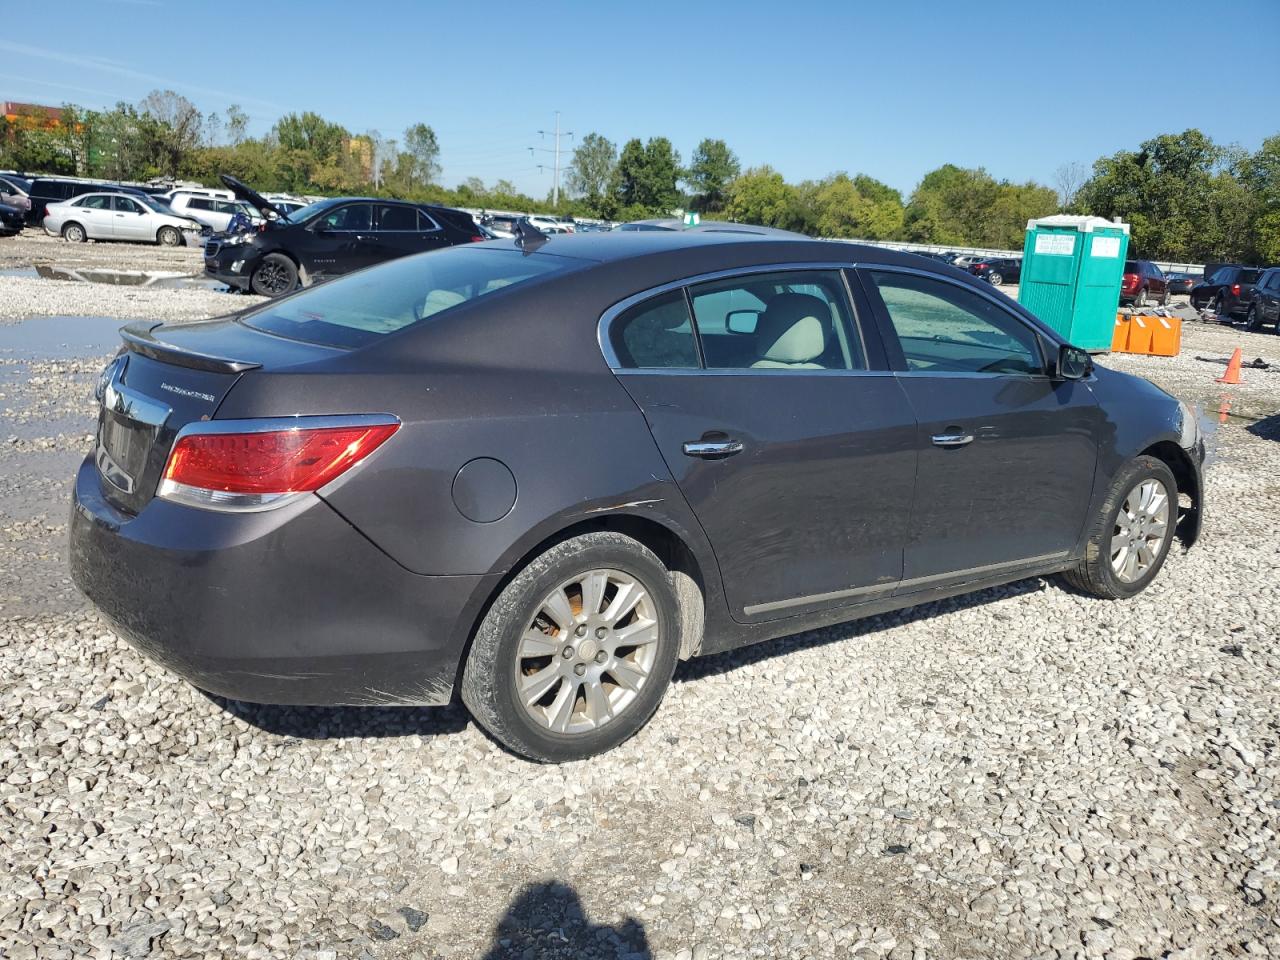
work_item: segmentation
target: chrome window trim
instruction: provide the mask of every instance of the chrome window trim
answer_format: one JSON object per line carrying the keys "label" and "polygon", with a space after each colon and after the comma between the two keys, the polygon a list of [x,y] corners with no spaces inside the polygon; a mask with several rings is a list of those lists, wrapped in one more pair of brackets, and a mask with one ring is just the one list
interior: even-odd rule
{"label": "chrome window trim", "polygon": [[[354,414],[350,415],[298,415],[287,417],[194,421],[179,429],[170,448],[170,453],[185,436],[273,432],[293,430],[356,426],[401,425],[402,421],[392,414]],[[313,491],[293,491],[264,494],[230,493],[193,487],[163,478],[163,472],[155,497],[197,508],[227,513],[255,513],[278,508],[310,496]],[[344,473],[358,468],[361,461],[350,466]]]}
{"label": "chrome window trim", "polygon": [[[802,262],[761,264],[732,268],[694,275],[648,288],[617,302],[603,312],[597,326],[597,343],[610,369],[618,373],[649,373],[675,371],[711,374],[715,368],[624,368],[611,345],[609,330],[614,320],[627,309],[655,296],[674,290],[685,289],[704,282],[761,273],[818,270],[844,271],[859,266],[853,262]],[[734,374],[762,372],[749,368],[741,370],[726,369],[722,372]],[[804,370],[803,373],[856,373],[869,371],[832,371]],[[855,323],[858,322],[846,280],[845,292],[850,302],[850,310],[855,312]],[[690,319],[696,330],[696,321],[690,304]],[[779,373],[793,375],[800,371],[775,370]],[[858,335],[862,340],[862,332],[858,330]]]}

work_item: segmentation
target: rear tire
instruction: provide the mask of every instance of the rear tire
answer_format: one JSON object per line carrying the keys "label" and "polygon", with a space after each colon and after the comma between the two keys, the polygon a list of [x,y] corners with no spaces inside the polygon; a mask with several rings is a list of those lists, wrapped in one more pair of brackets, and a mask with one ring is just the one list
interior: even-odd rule
{"label": "rear tire", "polygon": [[75,222],[69,222],[63,226],[61,233],[63,239],[72,242],[80,243],[86,241],[87,235],[83,226]]}
{"label": "rear tire", "polygon": [[1140,309],[1147,307],[1147,292],[1145,288],[1141,288],[1135,295],[1133,302],[1133,306]]}
{"label": "rear tire", "polygon": [[175,228],[171,226],[162,226],[157,233],[157,242],[163,246],[174,247],[181,245],[182,241],[181,233]]}
{"label": "rear tire", "polygon": [[[583,759],[610,750],[636,733],[652,716],[669,684],[678,658],[680,616],[670,572],[646,546],[620,533],[600,531],[561,541],[530,562],[497,596],[478,629],[464,669],[460,695],[476,721],[507,749],[533,760],[555,763]],[[609,613],[628,582],[642,598],[612,625]],[[591,577],[602,578],[597,601],[588,602]],[[628,646],[624,639],[645,636],[644,644]]]}
{"label": "rear tire", "polygon": [[[1170,549],[1177,520],[1178,496],[1176,482],[1170,470],[1162,461],[1150,456],[1139,456],[1122,467],[1113,481],[1107,496],[1090,525],[1085,555],[1077,567],[1062,574],[1064,580],[1078,590],[1106,599],[1125,599],[1135,595],[1147,587],[1159,572]],[[1134,499],[1150,480],[1163,488],[1166,506],[1162,538],[1157,546],[1148,537],[1159,525],[1149,518],[1140,525],[1130,518],[1130,510],[1121,516],[1122,507],[1135,504]],[[1122,565],[1127,556],[1123,551],[1130,542],[1138,545],[1127,547],[1141,555],[1144,543],[1149,556],[1145,565],[1133,571],[1131,577],[1116,569],[1117,557]],[[1140,531],[1140,536],[1133,538],[1134,531]]]}
{"label": "rear tire", "polygon": [[1003,278],[1001,274],[997,272],[991,272],[988,278],[990,283],[995,286],[1000,286],[1003,282]]}
{"label": "rear tire", "polygon": [[287,256],[277,253],[272,253],[265,256],[252,275],[250,285],[254,293],[262,296],[275,297],[291,292],[297,285],[298,274],[296,266]]}

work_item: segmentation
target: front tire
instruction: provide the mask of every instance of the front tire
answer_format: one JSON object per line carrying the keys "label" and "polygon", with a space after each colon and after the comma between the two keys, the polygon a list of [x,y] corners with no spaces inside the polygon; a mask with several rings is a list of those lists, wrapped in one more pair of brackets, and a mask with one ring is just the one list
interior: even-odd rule
{"label": "front tire", "polygon": [[1177,519],[1178,497],[1176,482],[1170,470],[1161,460],[1148,456],[1140,456],[1127,463],[1118,473],[1097,515],[1090,526],[1085,556],[1075,569],[1064,572],[1064,579],[1078,590],[1107,599],[1124,599],[1134,596],[1149,585],[1162,567],[1171,545]]}
{"label": "front tire", "polygon": [[254,293],[262,296],[275,297],[291,292],[296,286],[298,277],[297,268],[289,258],[280,253],[273,253],[265,256],[251,276],[250,285]]}
{"label": "front tire", "polygon": [[1247,311],[1245,325],[1247,331],[1256,331],[1260,329],[1261,325],[1257,313],[1256,307],[1251,305]]}
{"label": "front tire", "polygon": [[75,222],[71,222],[64,225],[61,232],[64,239],[70,242],[82,243],[86,241],[87,235],[83,226]]}
{"label": "front tire", "polygon": [[162,226],[157,233],[157,242],[163,246],[174,247],[181,245],[182,241],[181,233],[175,228],[171,226]]}
{"label": "front tire", "polygon": [[529,563],[496,598],[478,629],[464,669],[460,695],[473,716],[502,746],[531,759],[554,763],[584,759],[611,749],[635,734],[650,719],[670,682],[678,656],[680,616],[670,572],[646,546],[623,534],[601,531],[559,542]]}

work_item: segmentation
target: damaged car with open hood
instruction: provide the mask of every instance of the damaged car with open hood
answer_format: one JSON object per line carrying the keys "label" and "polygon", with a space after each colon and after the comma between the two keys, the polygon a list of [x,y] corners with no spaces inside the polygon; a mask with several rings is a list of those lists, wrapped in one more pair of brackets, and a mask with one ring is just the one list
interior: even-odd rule
{"label": "damaged car with open hood", "polygon": [[264,215],[264,223],[211,237],[204,243],[205,274],[238,290],[272,297],[403,256],[486,239],[469,214],[444,207],[383,198],[340,197],[323,199],[288,213],[233,176],[224,174],[221,181],[240,199]]}

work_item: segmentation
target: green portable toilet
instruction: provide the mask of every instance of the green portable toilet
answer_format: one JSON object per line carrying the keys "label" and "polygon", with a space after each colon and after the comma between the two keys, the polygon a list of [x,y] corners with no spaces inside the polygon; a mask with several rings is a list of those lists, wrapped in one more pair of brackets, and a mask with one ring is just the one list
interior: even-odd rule
{"label": "green portable toilet", "polygon": [[1129,225],[1091,216],[1057,215],[1028,221],[1018,299],[1023,305],[1074,345],[1090,351],[1108,351],[1111,347],[1128,244]]}

